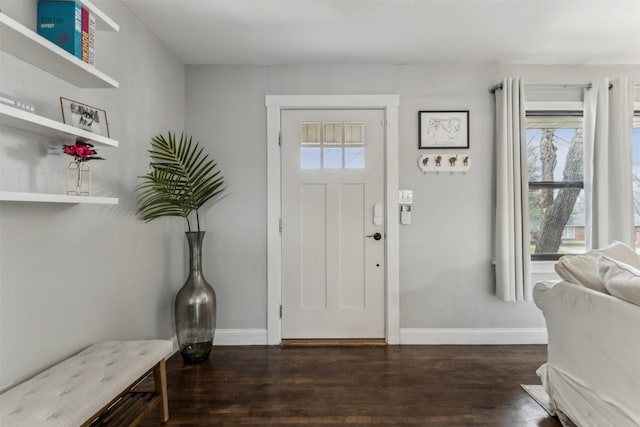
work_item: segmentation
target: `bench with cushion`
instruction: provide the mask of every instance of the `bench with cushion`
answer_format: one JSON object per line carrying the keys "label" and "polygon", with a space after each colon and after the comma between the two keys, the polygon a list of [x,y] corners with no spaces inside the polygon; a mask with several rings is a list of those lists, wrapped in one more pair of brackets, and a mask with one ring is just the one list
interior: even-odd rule
{"label": "bench with cushion", "polygon": [[[172,342],[163,340],[148,340],[144,341],[112,341],[95,344],[0,395],[0,426],[5,427],[70,427],[100,425],[136,426],[147,413],[159,404],[163,422],[168,420],[168,405],[166,381],[165,358],[172,350]],[[155,378],[155,391],[149,392],[131,391],[151,373]]]}

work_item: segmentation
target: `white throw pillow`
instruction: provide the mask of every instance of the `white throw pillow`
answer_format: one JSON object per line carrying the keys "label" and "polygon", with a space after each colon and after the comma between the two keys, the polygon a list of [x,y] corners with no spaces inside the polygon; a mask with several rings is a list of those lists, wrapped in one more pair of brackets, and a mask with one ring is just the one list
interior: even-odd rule
{"label": "white throw pillow", "polygon": [[564,280],[572,283],[582,285],[591,289],[605,293],[609,293],[605,287],[600,277],[598,270],[598,260],[601,255],[617,260],[636,268],[640,270],[640,258],[633,249],[621,242],[614,241],[612,244],[604,248],[593,250],[581,255],[566,255],[560,258],[554,267],[559,276]]}
{"label": "white throw pillow", "polygon": [[599,274],[604,285],[611,295],[640,306],[640,270],[630,265],[603,255],[599,257],[598,266]]}

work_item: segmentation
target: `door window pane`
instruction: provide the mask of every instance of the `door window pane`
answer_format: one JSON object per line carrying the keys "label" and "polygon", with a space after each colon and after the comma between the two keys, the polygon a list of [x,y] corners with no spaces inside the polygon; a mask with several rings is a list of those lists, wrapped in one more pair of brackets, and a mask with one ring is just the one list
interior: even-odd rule
{"label": "door window pane", "polygon": [[320,147],[300,147],[300,165],[302,169],[319,169],[321,166],[321,151]]}
{"label": "door window pane", "polygon": [[350,169],[363,169],[365,166],[365,151],[364,147],[352,148],[354,147],[345,148],[345,168]]}
{"label": "door window pane", "polygon": [[364,123],[345,123],[345,144],[364,144]]}
{"label": "door window pane", "polygon": [[321,140],[320,123],[300,123],[300,140],[301,144],[308,144],[310,143],[315,144],[320,144]]}
{"label": "door window pane", "polygon": [[342,123],[323,123],[323,130],[324,132],[323,137],[323,141],[325,145],[341,145],[342,141]]}
{"label": "door window pane", "polygon": [[323,168],[328,169],[340,169],[343,167],[342,158],[342,148],[326,148],[326,146],[323,150]]}

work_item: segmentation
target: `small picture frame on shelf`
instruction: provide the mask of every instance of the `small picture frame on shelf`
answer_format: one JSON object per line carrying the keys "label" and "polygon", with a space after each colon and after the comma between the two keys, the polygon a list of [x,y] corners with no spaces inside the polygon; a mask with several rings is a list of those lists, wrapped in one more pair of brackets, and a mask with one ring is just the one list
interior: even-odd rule
{"label": "small picture frame on shelf", "polygon": [[419,111],[419,149],[444,149],[448,148],[465,149],[469,148],[469,110],[460,110],[458,111]]}
{"label": "small picture frame on shelf", "polygon": [[77,128],[109,138],[110,136],[106,111],[95,107],[62,97],[60,97],[61,109],[62,109],[63,123],[70,125]]}

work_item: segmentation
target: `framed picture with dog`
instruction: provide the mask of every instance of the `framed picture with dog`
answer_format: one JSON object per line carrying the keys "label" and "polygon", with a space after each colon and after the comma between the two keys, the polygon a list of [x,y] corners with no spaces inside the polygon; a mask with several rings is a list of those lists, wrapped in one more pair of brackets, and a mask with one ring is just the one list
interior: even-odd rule
{"label": "framed picture with dog", "polygon": [[455,111],[419,111],[419,149],[440,149],[453,148],[460,149],[469,148],[469,110],[457,110]]}

